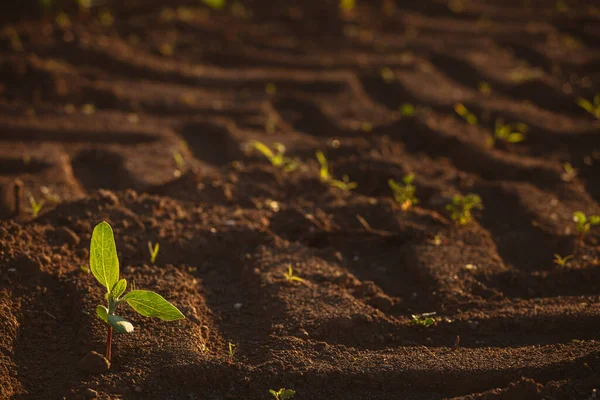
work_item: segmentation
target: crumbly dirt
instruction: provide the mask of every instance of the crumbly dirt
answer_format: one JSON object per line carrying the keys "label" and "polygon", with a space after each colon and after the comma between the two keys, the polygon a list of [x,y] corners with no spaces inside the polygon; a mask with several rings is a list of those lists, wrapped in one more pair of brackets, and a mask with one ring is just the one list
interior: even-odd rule
{"label": "crumbly dirt", "polygon": [[[595,399],[600,386],[600,227],[578,241],[572,219],[574,210],[600,215],[600,121],[577,105],[577,98],[592,99],[600,90],[600,11],[593,1],[360,1],[353,12],[339,12],[336,1],[239,1],[215,11],[196,1],[109,1],[85,13],[35,15],[23,5],[3,5],[0,50],[0,399],[268,399],[268,389],[293,388],[297,399]],[[138,288],[154,289],[180,308],[187,319],[168,323],[125,312],[137,328],[133,334],[115,336],[111,370],[98,374],[84,373],[77,364],[90,351],[104,352],[106,328],[93,311],[103,300],[102,288],[80,267],[87,265],[91,229],[104,219],[114,228],[123,277]],[[456,227],[444,207],[455,193],[478,193],[485,207],[468,226]],[[280,142],[304,165],[287,173],[243,146],[249,141]],[[387,179],[399,180],[413,172],[420,202],[405,213],[392,197]],[[487,145],[497,119],[529,125],[523,143]],[[320,182],[315,150],[325,151],[334,177],[349,176],[359,187],[348,193]],[[428,327],[410,326],[411,314],[432,313],[436,323]],[[467,124],[453,109],[460,102],[478,118],[478,125]],[[29,195],[46,201],[39,216],[31,217]],[[148,241],[161,243],[156,263],[149,263]],[[574,256],[564,268],[553,263],[554,253]],[[20,215],[15,215],[14,182],[20,186]],[[288,282],[284,275],[290,265],[303,282]],[[413,116],[401,110],[406,102],[417,108]],[[228,356],[228,342],[237,346],[233,359]],[[578,171],[565,175],[567,161]]]}

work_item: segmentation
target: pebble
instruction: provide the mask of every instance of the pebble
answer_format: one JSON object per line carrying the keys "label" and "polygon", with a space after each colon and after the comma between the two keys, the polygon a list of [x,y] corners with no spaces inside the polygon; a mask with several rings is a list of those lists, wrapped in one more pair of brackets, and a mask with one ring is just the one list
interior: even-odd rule
{"label": "pebble", "polygon": [[91,351],[84,356],[79,362],[78,365],[79,368],[87,372],[94,374],[98,374],[107,371],[110,367],[110,362],[104,356],[97,352]]}

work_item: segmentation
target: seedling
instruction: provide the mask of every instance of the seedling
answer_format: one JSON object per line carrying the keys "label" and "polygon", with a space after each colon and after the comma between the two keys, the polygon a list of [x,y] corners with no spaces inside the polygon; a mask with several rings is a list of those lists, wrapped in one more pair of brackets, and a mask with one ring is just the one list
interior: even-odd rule
{"label": "seedling", "polygon": [[494,136],[490,136],[488,139],[488,143],[490,147],[494,147],[496,139],[502,141],[509,143],[517,143],[522,142],[525,138],[525,134],[527,133],[528,127],[527,125],[522,123],[512,124],[504,124],[504,120],[498,118],[495,122]]}
{"label": "seedling", "polygon": [[412,183],[414,180],[414,174],[410,173],[403,178],[402,183],[397,182],[393,179],[389,179],[388,182],[389,186],[393,192],[394,200],[400,205],[402,210],[406,211],[412,207],[412,205],[420,203],[419,201],[415,196],[416,187]]}
{"label": "seedling", "polygon": [[424,314],[422,315],[411,315],[411,319],[408,323],[409,326],[418,326],[426,328],[436,323],[434,318],[429,316],[429,314]]}
{"label": "seedling", "polygon": [[487,95],[491,94],[492,90],[491,86],[488,82],[482,81],[483,82],[479,82],[478,87],[479,92],[485,95]]}
{"label": "seedling", "polygon": [[290,389],[281,388],[277,391],[270,389],[269,392],[276,400],[284,400],[291,399],[295,396],[295,391]]}
{"label": "seedling", "polygon": [[451,219],[458,225],[465,225],[472,221],[472,210],[477,209],[483,209],[483,205],[480,196],[471,193],[465,196],[459,195],[454,195],[452,199],[452,203],[446,205],[446,209],[450,212]]}
{"label": "seedling", "polygon": [[594,116],[598,119],[600,119],[600,92],[593,97],[593,102],[584,98],[577,98],[577,104],[586,111]]}
{"label": "seedling", "polygon": [[558,254],[554,254],[554,264],[555,264],[561,267],[566,267],[570,259],[571,259],[575,256],[571,255],[570,255],[563,257],[562,257]]}
{"label": "seedling", "polygon": [[28,195],[30,206],[31,206],[30,211],[32,215],[33,218],[37,217],[37,216],[41,210],[45,202],[43,199],[38,202],[30,192]]}
{"label": "seedling", "polygon": [[564,172],[561,175],[562,180],[566,181],[566,182],[570,181],[576,177],[578,173],[578,170],[571,165],[569,162],[563,164],[563,168]]}
{"label": "seedling", "polygon": [[159,244],[160,243],[156,242],[153,247],[151,241],[148,241],[148,248],[150,255],[150,263],[153,264],[154,264],[159,251]]}
{"label": "seedling", "polygon": [[301,278],[296,276],[293,274],[293,270],[291,264],[290,266],[289,264],[287,273],[284,274],[285,277],[288,282],[293,282],[295,281],[300,282],[304,282],[304,279]]}
{"label": "seedling", "polygon": [[236,345],[230,342],[228,342],[228,358],[230,363],[232,363],[236,350]]}
{"label": "seedling", "polygon": [[320,179],[322,182],[338,188],[345,191],[349,191],[359,186],[356,182],[351,182],[348,175],[344,175],[341,181],[333,179],[329,171],[328,162],[323,152],[317,150],[316,155],[317,159],[320,165]]}
{"label": "seedling", "polygon": [[390,83],[394,81],[395,77],[393,70],[388,67],[383,67],[380,71],[381,78],[382,78],[385,83]]}
{"label": "seedling", "polygon": [[226,4],[226,0],[203,0],[203,2],[211,8],[219,10],[224,8]]}
{"label": "seedling", "polygon": [[298,160],[285,156],[286,148],[283,144],[279,143],[274,143],[273,145],[274,151],[267,146],[263,143],[255,140],[253,140],[249,143],[249,147],[255,149],[265,156],[269,160],[273,166],[278,167],[282,167],[285,172],[290,172],[298,168],[299,164],[300,164]]}
{"label": "seedling", "polygon": [[339,5],[340,9],[344,12],[350,12],[355,8],[356,4],[356,0],[340,0]]}
{"label": "seedling", "polygon": [[118,333],[131,333],[134,329],[133,325],[125,319],[115,314],[118,307],[122,302],[126,302],[138,313],[144,316],[155,317],[165,321],[171,321],[186,318],[183,314],[173,305],[158,294],[150,291],[133,289],[123,296],[127,286],[126,279],[119,279],[119,263],[112,229],[107,222],[101,222],[93,230],[90,247],[90,268],[93,275],[107,290],[105,297],[108,303],[108,308],[99,304],[96,308],[96,315],[108,325],[108,331],[106,353],[106,359],[111,360],[111,353],[113,330]]}
{"label": "seedling", "polygon": [[184,152],[187,151],[188,147],[187,142],[183,140],[179,142],[179,146],[178,150],[174,151],[173,154],[173,159],[176,165],[177,171],[182,172],[185,166],[185,159],[183,155]]}
{"label": "seedling", "polygon": [[576,224],[576,229],[579,234],[578,238],[583,241],[584,236],[588,233],[591,227],[592,226],[600,224],[600,216],[596,215],[591,216],[587,217],[584,213],[580,211],[576,211],[573,215],[573,219]]}
{"label": "seedling", "polygon": [[477,125],[478,121],[477,117],[473,114],[461,103],[458,103],[454,105],[454,111],[465,120],[468,124],[473,125]]}
{"label": "seedling", "polygon": [[412,104],[408,103],[403,103],[400,107],[400,113],[402,116],[411,117],[415,115],[416,114],[416,110],[414,106]]}

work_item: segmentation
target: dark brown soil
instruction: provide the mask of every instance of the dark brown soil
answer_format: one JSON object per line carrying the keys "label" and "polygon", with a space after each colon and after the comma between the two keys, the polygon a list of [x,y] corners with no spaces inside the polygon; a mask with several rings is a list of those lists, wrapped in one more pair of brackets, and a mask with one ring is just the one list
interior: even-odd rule
{"label": "dark brown soil", "polygon": [[[35,16],[15,6],[5,13],[0,41],[0,290],[0,399],[19,399],[269,399],[268,389],[293,388],[297,399],[595,399],[600,386],[600,228],[594,227],[584,241],[577,241],[571,216],[577,210],[600,215],[600,121],[576,105],[578,97],[590,99],[600,91],[600,10],[594,1],[361,1],[352,13],[339,13],[336,1],[254,1],[216,11],[192,1],[109,2],[85,14]],[[136,326],[134,335],[116,335],[110,372],[90,376],[76,367],[89,351],[103,351],[106,329],[93,312],[103,299],[100,285],[79,267],[87,265],[91,228],[106,219],[115,231],[123,276],[139,288],[154,289],[183,310],[186,320],[168,323],[127,313]],[[289,174],[243,148],[251,140],[283,143],[305,166]],[[471,225],[455,227],[444,207],[454,193],[479,193],[485,206]],[[497,118],[530,126],[524,143],[489,146],[485,143]],[[394,202],[386,181],[414,173],[420,203],[405,213]],[[350,194],[319,182],[315,150],[324,150],[336,178],[348,174],[359,186]],[[435,313],[435,324],[427,328],[408,325],[412,314]],[[480,121],[470,126],[452,110],[462,102]],[[46,202],[36,219],[29,212],[28,193]],[[156,265],[149,264],[147,241],[161,243]],[[14,216],[14,184],[21,182],[20,215]],[[553,264],[553,254],[575,256],[565,268]],[[304,282],[287,283],[284,275],[289,265]],[[562,166],[569,161],[578,173],[566,180]],[[414,117],[399,112],[405,102],[418,108]],[[184,158],[184,171],[176,171],[175,151]],[[232,362],[228,359],[228,342],[238,346]],[[492,91],[479,90],[485,81]]]}

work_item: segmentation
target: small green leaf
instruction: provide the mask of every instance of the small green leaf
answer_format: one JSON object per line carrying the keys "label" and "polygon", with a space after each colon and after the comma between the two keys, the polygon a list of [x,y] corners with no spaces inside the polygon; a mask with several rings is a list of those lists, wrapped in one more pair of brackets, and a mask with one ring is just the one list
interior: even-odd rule
{"label": "small green leaf", "polygon": [[112,295],[114,299],[118,299],[125,291],[127,286],[127,283],[125,279],[120,279],[114,286],[111,292]]}
{"label": "small green leaf", "polygon": [[582,108],[587,111],[591,113],[593,112],[593,106],[591,102],[584,98],[578,98],[577,100],[577,104]]}
{"label": "small green leaf", "polygon": [[510,143],[518,143],[523,141],[524,139],[524,135],[521,133],[513,132],[508,135],[507,140]]}
{"label": "small green leaf", "polygon": [[134,331],[134,327],[130,322],[123,318],[119,316],[115,315],[108,315],[108,322],[113,328],[117,333],[130,333]]}
{"label": "small green leaf", "polygon": [[135,311],[144,316],[158,317],[163,320],[168,321],[176,320],[185,318],[185,316],[174,306],[158,294],[150,291],[140,290],[132,290],[123,297],[120,301],[126,301]]}
{"label": "small green leaf", "polygon": [[589,217],[589,222],[591,225],[595,225],[600,224],[600,216],[594,215]]}
{"label": "small green leaf", "polygon": [[280,396],[280,398],[281,400],[285,400],[293,398],[296,392],[290,389],[288,389],[284,391],[283,392]]}
{"label": "small green leaf", "polygon": [[119,279],[119,261],[117,256],[115,243],[112,229],[108,223],[103,221],[94,228],[92,235],[90,247],[90,265],[92,273],[100,283],[106,287],[108,293]]}
{"label": "small green leaf", "polygon": [[108,323],[108,309],[105,307],[101,305],[98,305],[96,308],[96,313],[99,318],[105,322]]}
{"label": "small green leaf", "polygon": [[575,213],[574,211],[573,217],[574,221],[578,223],[579,224],[584,224],[587,220],[587,219],[584,213],[580,211],[576,211]]}

